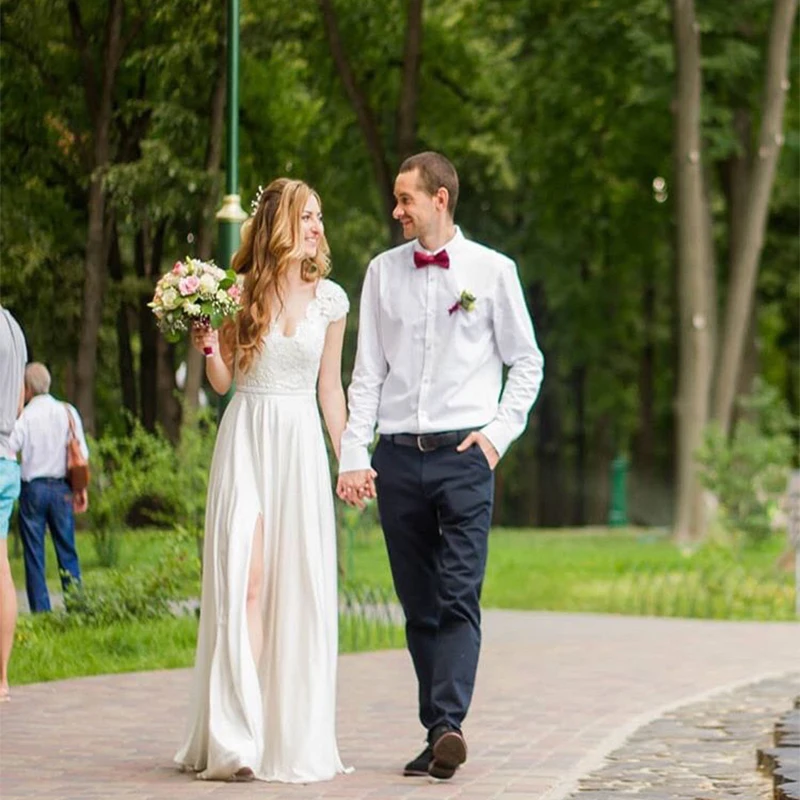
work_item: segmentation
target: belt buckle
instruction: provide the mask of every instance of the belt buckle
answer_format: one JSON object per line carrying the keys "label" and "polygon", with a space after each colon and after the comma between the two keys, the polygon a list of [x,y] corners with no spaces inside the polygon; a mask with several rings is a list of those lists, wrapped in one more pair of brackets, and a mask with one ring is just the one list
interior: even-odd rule
{"label": "belt buckle", "polygon": [[423,440],[429,437],[424,434],[420,434],[416,436],[417,447],[422,453],[434,451],[435,447],[427,448],[423,446]]}

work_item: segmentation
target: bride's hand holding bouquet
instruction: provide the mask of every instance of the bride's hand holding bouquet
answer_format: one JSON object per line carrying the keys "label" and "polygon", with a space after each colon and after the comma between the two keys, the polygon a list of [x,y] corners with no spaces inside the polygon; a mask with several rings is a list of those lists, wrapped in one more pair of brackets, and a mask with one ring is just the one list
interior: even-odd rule
{"label": "bride's hand holding bouquet", "polygon": [[208,357],[219,351],[219,335],[217,331],[208,326],[198,324],[193,326],[191,333],[191,341],[194,347]]}
{"label": "bride's hand holding bouquet", "polygon": [[205,262],[192,258],[187,258],[183,261],[176,262],[172,270],[160,278],[156,286],[153,302],[149,303],[157,319],[158,326],[169,342],[177,342],[191,329],[192,340],[196,347],[201,347],[206,356],[212,355],[218,344],[218,330],[225,320],[234,317],[240,308],[241,285],[234,271],[220,269],[212,262]]}

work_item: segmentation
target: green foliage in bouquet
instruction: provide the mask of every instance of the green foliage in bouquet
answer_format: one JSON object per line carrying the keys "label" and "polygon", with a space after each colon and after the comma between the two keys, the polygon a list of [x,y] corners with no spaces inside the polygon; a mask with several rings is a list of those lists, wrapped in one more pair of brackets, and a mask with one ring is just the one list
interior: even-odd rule
{"label": "green foliage in bouquet", "polygon": [[226,319],[234,316],[240,308],[241,283],[233,269],[224,270],[212,262],[206,262],[187,257],[183,262],[177,260],[172,270],[161,277],[157,283],[153,299],[148,305],[153,310],[159,328],[167,340],[174,343],[179,341],[193,325],[206,325],[217,330]]}

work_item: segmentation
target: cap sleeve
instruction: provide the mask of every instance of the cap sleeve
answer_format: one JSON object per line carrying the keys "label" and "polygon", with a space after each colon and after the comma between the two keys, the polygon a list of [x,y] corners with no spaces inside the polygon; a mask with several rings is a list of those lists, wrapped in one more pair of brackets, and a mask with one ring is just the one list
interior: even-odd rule
{"label": "cap sleeve", "polygon": [[334,322],[340,320],[348,313],[350,305],[348,297],[342,287],[332,281],[326,280],[320,288],[320,303],[322,307],[322,313],[329,322]]}

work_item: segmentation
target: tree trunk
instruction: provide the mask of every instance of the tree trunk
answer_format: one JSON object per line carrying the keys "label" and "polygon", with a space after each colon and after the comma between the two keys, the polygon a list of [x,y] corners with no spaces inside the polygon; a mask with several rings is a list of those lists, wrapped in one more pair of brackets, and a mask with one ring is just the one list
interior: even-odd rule
{"label": "tree trunk", "polygon": [[[215,224],[213,213],[219,190],[219,174],[224,134],[224,118],[227,74],[226,70],[227,56],[226,25],[226,15],[220,7],[219,47],[217,53],[216,78],[211,92],[209,116],[210,123],[205,162],[205,168],[210,177],[210,185],[200,217],[196,250],[198,259],[207,260],[212,257],[213,239]],[[202,384],[205,364],[203,355],[193,348],[188,347],[186,359],[187,369],[184,390],[185,401],[190,409],[196,409]]]}
{"label": "tree trunk", "polygon": [[175,379],[175,365],[174,346],[166,341],[163,336],[156,336],[156,362],[157,422],[171,442],[177,443],[180,437],[181,415],[181,408],[177,395],[177,389]]}
{"label": "tree trunk", "polygon": [[710,289],[713,284],[713,269],[708,226],[710,220],[701,154],[701,74],[699,32],[693,0],[673,0],[673,17],[677,80],[677,95],[675,129],[676,195],[679,303],[679,370],[676,409],[677,422],[676,469],[677,504],[674,531],[677,541],[685,542],[701,538],[705,531],[703,495],[699,482],[694,454],[701,443],[709,412],[710,377],[713,364],[712,326],[714,301]]}
{"label": "tree trunk", "polygon": [[638,423],[633,446],[634,467],[633,472],[648,476],[655,473],[655,453],[656,449],[655,426],[655,330],[656,293],[655,278],[651,270],[647,276],[642,296],[643,344],[639,364],[638,396],[639,402]]}
{"label": "tree trunk", "polygon": [[380,131],[366,93],[357,80],[347,56],[340,34],[337,17],[331,0],[318,0],[332,57],[346,94],[353,108],[360,128],[365,139],[370,159],[378,186],[385,218],[390,231],[395,230],[392,214],[394,208],[393,187],[393,177]]}
{"label": "tree trunk", "polygon": [[649,267],[642,292],[641,309],[643,339],[638,372],[638,418],[632,446],[632,460],[629,478],[629,517],[631,524],[640,525],[660,524],[657,510],[663,497],[663,486],[657,461],[656,410],[656,390],[655,386],[656,366],[656,345],[655,340],[657,296],[654,271]]}
{"label": "tree trunk", "polygon": [[[567,523],[565,497],[565,478],[562,457],[564,447],[561,417],[561,405],[558,395],[559,383],[552,377],[543,383],[541,394],[537,402],[538,425],[536,450],[538,482],[535,494],[538,502],[537,517],[538,525],[544,527],[560,527]],[[529,287],[528,303],[537,325],[537,339],[550,362],[557,363],[556,355],[547,347],[548,337],[547,333],[552,322],[549,318],[543,286],[538,282]]]}
{"label": "tree trunk", "polygon": [[423,0],[408,0],[408,17],[406,31],[401,91],[397,116],[397,154],[400,161],[413,154],[416,144],[417,118],[417,109],[419,89],[419,76],[423,27],[422,20]]}
{"label": "tree trunk", "polygon": [[80,53],[83,65],[87,110],[92,121],[92,153],[89,167],[90,179],[87,207],[88,221],[81,327],[76,369],[76,392],[75,401],[88,432],[96,433],[94,389],[97,363],[97,349],[102,313],[109,239],[106,235],[106,199],[103,185],[104,171],[110,160],[111,146],[110,137],[113,91],[122,52],[122,37],[123,0],[109,0],[106,20],[101,72],[102,80],[99,88],[88,36],[83,27],[79,3],[75,0],[70,0],[68,7],[73,36]]}
{"label": "tree trunk", "polygon": [[588,480],[584,490],[586,497],[586,517],[588,525],[607,525],[609,517],[609,501],[611,492],[610,477],[612,460],[615,455],[614,424],[609,414],[604,414],[597,421],[591,432],[592,449],[588,461]]}
{"label": "tree trunk", "polygon": [[[734,257],[741,249],[747,211],[747,201],[750,191],[750,166],[752,158],[752,117],[750,111],[744,107],[734,110],[733,128],[738,144],[737,152],[720,165],[720,182],[725,196],[727,209],[728,275],[732,275],[735,268],[733,263]],[[735,396],[749,395],[759,368],[758,337],[758,323],[755,303],[750,312],[745,344]],[[719,370],[719,355],[716,362]]]}
{"label": "tree trunk", "polygon": [[725,345],[721,350],[716,376],[713,414],[726,432],[730,430],[735,394],[755,292],[758,269],[763,246],[771,192],[780,150],[783,141],[782,126],[789,81],[787,75],[791,39],[798,0],[775,0],[767,53],[767,62],[759,144],[751,171],[750,185],[739,246],[732,256],[722,339]]}
{"label": "tree trunk", "polygon": [[[179,440],[181,416],[181,407],[177,395],[174,358],[174,346],[166,342],[163,336],[156,334],[156,363],[155,367],[156,403],[156,420],[171,441],[175,443]],[[152,246],[148,255],[147,273],[153,285],[162,271],[163,249],[167,226],[167,220],[161,220],[152,239]],[[155,328],[154,318],[151,313],[150,323]],[[151,297],[154,289],[152,285],[147,294]]]}
{"label": "tree trunk", "polygon": [[[566,524],[564,481],[562,457],[563,439],[560,410],[561,406],[556,395],[556,387],[553,381],[543,384],[541,396],[538,405],[539,424],[537,449],[539,482],[538,491],[539,504],[538,515],[538,524],[543,527],[560,527]],[[583,487],[577,487],[577,491],[581,491]]]}
{"label": "tree trunk", "polygon": [[[140,350],[139,363],[140,417],[143,426],[150,431],[155,430],[157,419],[157,406],[158,332],[152,310],[147,306],[153,295],[148,289],[141,292],[139,299],[139,318]],[[147,254],[149,247],[149,233],[146,221],[136,233],[134,245],[134,264],[137,275],[141,278],[150,278]]]}
{"label": "tree trunk", "polygon": [[586,462],[587,458],[585,409],[586,367],[582,365],[574,369],[572,379],[576,415],[575,426],[575,486],[574,499],[572,505],[572,515],[571,524],[577,527],[586,525]]}
{"label": "tree trunk", "polygon": [[[332,0],[318,0],[332,57],[346,94],[356,115],[359,126],[364,137],[381,199],[383,211],[392,242],[396,244],[403,242],[402,232],[392,217],[394,207],[394,176],[389,163],[389,158],[374,112],[364,89],[358,82],[344,48]],[[419,72],[421,57],[423,0],[408,0],[408,6],[401,88],[397,111],[397,155],[402,160],[413,151],[416,141],[417,119],[417,103],[419,91]]]}
{"label": "tree trunk", "polygon": [[109,257],[109,270],[111,278],[117,284],[117,288],[120,293],[120,301],[116,319],[116,325],[118,345],[118,364],[123,406],[134,419],[137,415],[136,378],[131,338],[129,307],[124,297],[121,297],[123,273],[117,225],[115,221],[113,227],[111,245]]}

